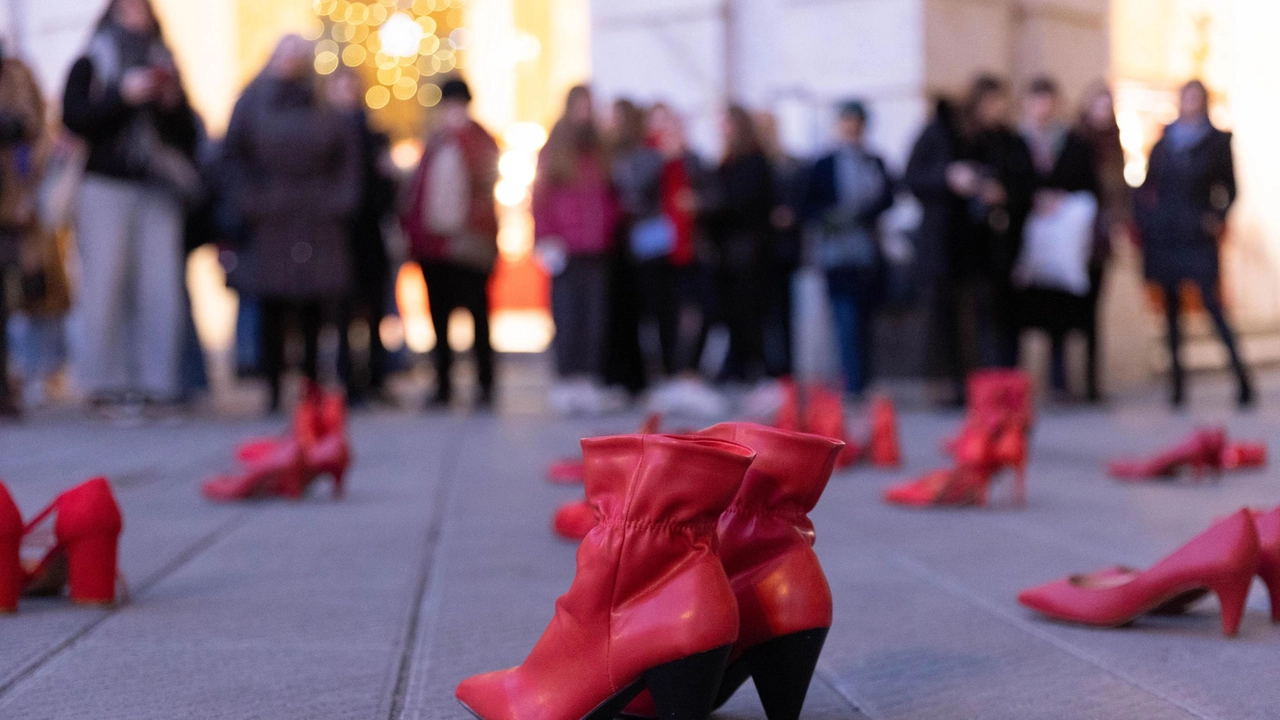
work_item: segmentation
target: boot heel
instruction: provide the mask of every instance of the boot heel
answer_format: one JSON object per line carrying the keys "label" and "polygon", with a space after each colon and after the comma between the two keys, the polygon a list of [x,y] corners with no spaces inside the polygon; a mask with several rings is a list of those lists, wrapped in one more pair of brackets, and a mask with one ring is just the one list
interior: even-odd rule
{"label": "boot heel", "polygon": [[727,645],[653,668],[644,673],[644,680],[652,696],[659,720],[705,720],[709,716],[728,662],[731,646]]}
{"label": "boot heel", "polygon": [[0,614],[16,612],[22,585],[22,574],[20,560],[20,537],[10,537],[0,538]]}
{"label": "boot heel", "polygon": [[343,498],[345,493],[345,476],[347,469],[346,463],[334,468],[332,473],[333,479],[333,498],[338,499]]}
{"label": "boot heel", "polygon": [[828,633],[829,628],[817,628],[780,637],[752,648],[743,655],[750,666],[755,685],[768,720],[798,720],[823,646]]}
{"label": "boot heel", "polygon": [[68,582],[71,600],[76,603],[107,604],[114,602],[117,568],[118,534],[94,534],[83,537],[66,548],[68,563]]}
{"label": "boot heel", "polygon": [[1221,583],[1211,588],[1217,594],[1221,607],[1223,631],[1225,636],[1232,637],[1237,635],[1244,615],[1245,606],[1252,582],[1252,573],[1246,577],[1232,579]]}

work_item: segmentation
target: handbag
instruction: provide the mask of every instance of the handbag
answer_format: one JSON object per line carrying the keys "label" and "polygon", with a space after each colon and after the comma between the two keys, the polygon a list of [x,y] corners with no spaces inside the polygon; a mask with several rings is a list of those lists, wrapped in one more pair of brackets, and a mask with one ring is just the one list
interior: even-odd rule
{"label": "handbag", "polygon": [[675,244],[675,227],[669,218],[664,215],[654,217],[636,222],[630,233],[630,248],[633,256],[639,260],[649,260],[668,255],[673,251]]}
{"label": "handbag", "polygon": [[1077,296],[1086,296],[1090,289],[1088,266],[1091,253],[1098,207],[1097,199],[1090,193],[1081,191],[1068,194],[1052,212],[1036,213],[1030,217],[1024,231],[1024,242],[1012,274],[1013,284],[1023,288],[1034,287],[1064,291]]}

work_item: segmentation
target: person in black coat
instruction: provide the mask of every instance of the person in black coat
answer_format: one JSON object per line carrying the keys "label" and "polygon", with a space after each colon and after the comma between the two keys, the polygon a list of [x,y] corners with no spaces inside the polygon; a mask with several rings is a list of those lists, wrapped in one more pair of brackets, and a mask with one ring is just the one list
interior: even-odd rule
{"label": "person in black coat", "polygon": [[1151,152],[1146,180],[1135,195],[1135,215],[1142,244],[1145,278],[1163,287],[1168,325],[1168,341],[1171,357],[1172,403],[1176,408],[1184,403],[1184,375],[1179,356],[1181,334],[1179,324],[1182,284],[1189,281],[1198,288],[1204,308],[1210,315],[1227,350],[1238,381],[1238,401],[1242,408],[1254,404],[1254,394],[1249,374],[1241,358],[1233,331],[1225,316],[1219,290],[1219,241],[1224,231],[1227,212],[1237,196],[1230,133],[1215,129],[1208,116],[1208,92],[1200,81],[1191,81],[1181,90],[1179,118],[1168,127]]}
{"label": "person in black coat", "polygon": [[[1052,214],[1067,195],[1085,191],[1100,200],[1099,179],[1095,169],[1094,151],[1091,143],[1060,120],[1061,97],[1056,81],[1044,76],[1031,80],[1024,102],[1026,117],[1021,133],[1031,152],[1036,177],[1034,212]],[[1033,286],[1019,292],[1017,301],[1019,328],[1041,328],[1049,334],[1051,342],[1050,382],[1054,391],[1063,397],[1068,394],[1065,355],[1066,336],[1073,330],[1086,331],[1092,324],[1093,307],[1088,294],[1082,296],[1058,289]],[[1090,368],[1088,396],[1098,397],[1096,368]],[[1089,362],[1096,365],[1096,352],[1090,347]]]}
{"label": "person in black coat", "polygon": [[804,199],[803,217],[817,239],[815,252],[818,265],[825,271],[844,377],[844,389],[859,397],[868,387],[872,369],[870,340],[875,306],[880,294],[883,261],[879,243],[879,219],[894,204],[894,185],[881,158],[869,152],[864,143],[867,113],[864,103],[851,101],[842,105],[839,114],[839,148],[817,161],[811,172]]}
{"label": "person in black coat", "polygon": [[934,371],[950,380],[953,392],[950,403],[963,404],[965,377],[977,367],[1012,366],[1016,361],[1016,335],[1010,316],[1013,297],[1010,273],[1021,246],[1022,231],[1031,206],[1035,180],[1030,153],[1024,141],[1008,127],[1009,97],[1004,81],[984,75],[975,81],[962,113],[954,113],[949,103],[940,103],[934,120],[927,126],[912,150],[904,180],[923,205],[922,220],[916,234],[918,268],[925,305],[930,315],[931,352]]}
{"label": "person in black coat", "polygon": [[715,173],[714,190],[704,217],[717,257],[716,272],[719,319],[729,328],[730,348],[718,379],[752,382],[759,379],[764,372],[763,321],[766,310],[761,291],[773,230],[771,215],[775,206],[773,169],[762,148],[753,120],[745,109],[735,105],[728,109],[725,119],[725,157]]}

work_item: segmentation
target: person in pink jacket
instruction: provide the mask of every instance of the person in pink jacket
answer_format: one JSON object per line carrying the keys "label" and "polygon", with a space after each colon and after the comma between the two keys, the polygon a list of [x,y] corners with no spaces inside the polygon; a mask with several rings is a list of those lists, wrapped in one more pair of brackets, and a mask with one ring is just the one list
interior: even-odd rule
{"label": "person in pink jacket", "polygon": [[595,120],[591,91],[583,85],[570,90],[564,115],[555,125],[539,157],[537,178],[533,190],[533,209],[537,255],[551,277],[551,306],[556,332],[553,346],[558,382],[552,389],[551,404],[559,412],[602,412],[615,403],[602,386],[609,303],[610,254],[619,211],[606,167],[607,158]]}

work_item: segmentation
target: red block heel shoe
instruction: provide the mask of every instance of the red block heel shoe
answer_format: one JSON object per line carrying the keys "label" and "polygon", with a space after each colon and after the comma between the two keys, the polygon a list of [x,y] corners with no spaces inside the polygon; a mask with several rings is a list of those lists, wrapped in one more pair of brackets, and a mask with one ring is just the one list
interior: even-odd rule
{"label": "red block heel shoe", "polygon": [[[717,529],[721,558],[738,602],[741,629],[714,706],[723,705],[750,677],[755,684],[768,720],[797,720],[832,619],[832,597],[826,577],[813,550],[814,528],[808,517],[824,491],[841,451],[841,442],[822,436],[794,433],[747,423],[726,423],[704,430],[699,434],[739,443],[757,453],[731,506],[722,514]],[[641,697],[626,711],[630,717],[653,717],[656,710]]]}
{"label": "red block heel shoe", "polygon": [[602,520],[578,546],[576,575],[568,592],[557,600],[555,616],[524,662],[517,667],[467,678],[455,690],[458,701],[481,720],[609,720],[644,689],[650,689],[660,717],[676,720],[706,720],[739,628],[736,598],[716,551],[715,523],[734,497],[755,454],[741,445],[711,438],[644,434],[583,440],[586,492]]}
{"label": "red block heel shoe", "polygon": [[56,513],[54,524],[55,544],[26,577],[25,593],[35,595],[53,594],[61,591],[64,576],[73,602],[91,604],[108,604],[115,601],[116,595],[118,538],[122,529],[121,513],[105,478],[93,478],[63,493],[48,507],[27,524],[23,534],[30,535],[51,515]]}
{"label": "red block heel shoe", "polygon": [[839,393],[828,388],[811,385],[808,389],[805,417],[803,431],[829,438],[844,444],[836,463],[837,468],[847,468],[857,463],[863,454],[863,448],[849,437],[846,424],[843,401]]}
{"label": "red block heel shoe", "polygon": [[1217,475],[1221,471],[1226,443],[1225,429],[1219,428],[1210,428],[1198,431],[1172,447],[1148,459],[1119,460],[1109,464],[1109,474],[1116,479],[1134,481],[1173,477],[1187,468],[1197,480],[1207,472]]}
{"label": "red block heel shoe", "polygon": [[1248,510],[1242,510],[1214,525],[1145,572],[1110,572],[1074,576],[1022,591],[1017,598],[1021,604],[1055,619],[1082,624],[1109,627],[1124,625],[1147,613],[1160,609],[1170,601],[1205,588],[1217,594],[1222,608],[1222,624],[1224,635],[1233,636],[1238,633],[1252,578],[1259,568],[1260,546],[1254,518]]}
{"label": "red block heel shoe", "polygon": [[0,482],[0,614],[15,612],[24,582],[20,556],[21,541],[24,531],[21,514],[4,484]]}

